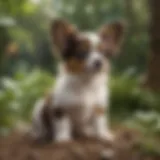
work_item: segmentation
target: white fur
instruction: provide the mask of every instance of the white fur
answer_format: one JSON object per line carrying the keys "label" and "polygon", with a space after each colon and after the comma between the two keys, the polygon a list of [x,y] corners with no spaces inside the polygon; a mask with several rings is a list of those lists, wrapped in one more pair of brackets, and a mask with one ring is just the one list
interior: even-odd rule
{"label": "white fur", "polygon": [[92,50],[95,50],[95,46],[96,47],[99,42],[100,44],[100,38],[101,37],[97,36],[98,35],[92,32],[85,32],[81,35],[89,39],[91,43],[92,47]]}
{"label": "white fur", "polygon": [[51,122],[53,123],[53,126],[54,130],[53,130],[55,133],[55,141],[58,142],[69,142],[67,141],[71,140],[71,123],[69,117],[66,116],[62,118],[62,119]]}
{"label": "white fur", "polygon": [[40,139],[44,137],[46,133],[45,127],[42,121],[42,111],[44,106],[45,100],[43,99],[39,99],[41,100],[37,101],[34,108],[32,118],[33,116],[33,125],[31,129],[31,136],[36,139]]}

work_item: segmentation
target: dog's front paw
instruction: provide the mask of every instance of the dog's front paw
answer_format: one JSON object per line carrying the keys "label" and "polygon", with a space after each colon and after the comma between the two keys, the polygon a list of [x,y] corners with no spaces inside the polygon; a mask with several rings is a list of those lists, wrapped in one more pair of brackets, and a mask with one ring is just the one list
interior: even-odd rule
{"label": "dog's front paw", "polygon": [[102,132],[98,134],[98,138],[101,140],[112,142],[113,142],[115,137],[114,138],[114,134],[108,131],[104,131],[106,132]]}
{"label": "dog's front paw", "polygon": [[58,143],[64,143],[72,141],[71,140],[71,136],[66,134],[61,134],[63,135],[57,135],[55,138],[55,142]]}

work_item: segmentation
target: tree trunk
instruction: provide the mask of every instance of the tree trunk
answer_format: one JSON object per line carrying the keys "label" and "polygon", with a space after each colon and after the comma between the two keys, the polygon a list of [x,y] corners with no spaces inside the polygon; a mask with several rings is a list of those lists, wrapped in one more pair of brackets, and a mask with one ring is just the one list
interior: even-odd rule
{"label": "tree trunk", "polygon": [[3,60],[4,56],[5,48],[8,42],[9,38],[7,31],[8,30],[4,27],[1,27],[0,25],[0,77],[3,73]]}
{"label": "tree trunk", "polygon": [[150,24],[150,49],[149,58],[148,71],[146,79],[146,84],[147,88],[149,88],[156,91],[160,91],[160,0],[149,0],[150,10],[151,15]]}

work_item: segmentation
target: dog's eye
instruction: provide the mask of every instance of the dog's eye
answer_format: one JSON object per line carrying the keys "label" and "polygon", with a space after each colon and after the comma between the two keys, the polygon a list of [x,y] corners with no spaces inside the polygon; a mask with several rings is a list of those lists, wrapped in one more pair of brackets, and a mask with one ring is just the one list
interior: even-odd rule
{"label": "dog's eye", "polygon": [[76,54],[76,58],[80,60],[82,60],[86,59],[86,58],[88,54],[85,52],[80,52]]}

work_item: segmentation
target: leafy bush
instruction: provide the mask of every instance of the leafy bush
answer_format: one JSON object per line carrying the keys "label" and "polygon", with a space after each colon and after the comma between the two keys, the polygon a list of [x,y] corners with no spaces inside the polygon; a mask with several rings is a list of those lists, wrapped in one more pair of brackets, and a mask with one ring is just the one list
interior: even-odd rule
{"label": "leafy bush", "polygon": [[126,72],[120,76],[113,76],[110,82],[111,82],[111,115],[112,120],[113,124],[119,125],[124,126],[131,129],[135,129],[136,130],[142,134],[140,141],[141,146],[140,146],[142,151],[148,153],[159,154],[160,152],[159,148],[160,148],[159,142],[160,126],[160,95],[157,93],[153,93],[147,90],[140,88],[139,79],[132,74],[127,74],[130,72]]}
{"label": "leafy bush", "polygon": [[54,80],[51,75],[42,71],[38,70],[35,70],[30,73],[18,73],[12,78],[2,78],[1,82],[0,99],[0,126],[2,129],[13,126],[17,121],[22,120],[27,120],[29,119],[31,110],[34,105],[35,101],[45,94],[51,85],[53,84]]}
{"label": "leafy bush", "polygon": [[136,113],[129,118],[123,121],[122,124],[126,126],[129,128],[133,129],[138,130],[141,136],[139,140],[140,142],[140,148],[142,153],[153,155],[160,155],[160,145],[159,141],[160,129],[160,113],[155,111],[151,111],[147,112],[143,111],[137,111]]}
{"label": "leafy bush", "polygon": [[140,86],[139,79],[138,77],[134,78],[135,76],[131,74],[127,71],[119,76],[114,76],[112,77],[110,82],[111,92],[111,111],[112,115],[115,115],[122,118],[126,118],[126,116],[131,115],[136,111],[138,110],[149,111],[154,110],[159,112],[160,110],[160,95],[156,93],[156,94],[141,88]]}
{"label": "leafy bush", "polygon": [[147,112],[141,111],[137,111],[133,116],[125,120],[125,124],[129,127],[135,128],[142,132],[148,136],[159,136],[160,132],[160,113],[153,111]]}

